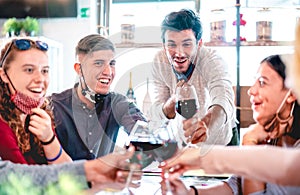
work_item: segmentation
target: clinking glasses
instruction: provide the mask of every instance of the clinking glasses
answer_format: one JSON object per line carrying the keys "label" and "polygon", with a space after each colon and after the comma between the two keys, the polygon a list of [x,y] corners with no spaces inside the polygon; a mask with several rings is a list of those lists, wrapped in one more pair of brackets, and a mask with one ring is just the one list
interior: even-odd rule
{"label": "clinking glasses", "polygon": [[18,49],[21,50],[27,50],[34,46],[38,49],[42,50],[43,51],[47,51],[48,49],[48,44],[44,42],[40,41],[35,41],[27,39],[14,39],[16,40],[12,40],[11,43],[8,48],[4,54],[4,55],[0,63],[0,66],[1,68],[3,64],[11,49],[13,45]]}

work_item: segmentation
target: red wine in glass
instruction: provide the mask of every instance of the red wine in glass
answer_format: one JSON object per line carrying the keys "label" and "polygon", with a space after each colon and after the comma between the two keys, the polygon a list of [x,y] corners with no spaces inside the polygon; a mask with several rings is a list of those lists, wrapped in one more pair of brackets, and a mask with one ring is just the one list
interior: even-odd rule
{"label": "red wine in glass", "polygon": [[192,118],[196,113],[199,108],[199,105],[197,95],[195,89],[193,85],[186,84],[184,85],[176,88],[176,95],[177,99],[176,104],[176,111],[186,119]]}
{"label": "red wine in glass", "polygon": [[155,142],[135,141],[131,141],[130,143],[134,146],[136,150],[135,154],[131,160],[132,160],[132,162],[138,163],[142,165],[142,168],[146,167],[154,161],[162,162],[162,161],[166,160],[174,155],[177,151],[178,147],[177,142],[173,141],[167,142]]}
{"label": "red wine in glass", "polygon": [[187,99],[185,100],[178,100],[176,103],[176,111],[185,118],[188,119],[192,117],[193,117],[197,110],[197,104],[195,99]]}

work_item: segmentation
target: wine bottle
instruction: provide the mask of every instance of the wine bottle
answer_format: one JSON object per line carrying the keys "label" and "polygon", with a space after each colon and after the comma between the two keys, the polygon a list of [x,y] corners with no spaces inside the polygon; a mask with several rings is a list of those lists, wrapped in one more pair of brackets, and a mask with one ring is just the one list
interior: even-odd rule
{"label": "wine bottle", "polygon": [[149,78],[147,78],[147,89],[143,102],[143,112],[147,117],[149,114],[149,110],[152,104],[152,103],[149,91]]}
{"label": "wine bottle", "polygon": [[126,96],[128,97],[129,101],[135,103],[136,105],[136,98],[134,94],[134,91],[132,85],[132,72],[130,72],[130,73],[129,88],[128,88]]}

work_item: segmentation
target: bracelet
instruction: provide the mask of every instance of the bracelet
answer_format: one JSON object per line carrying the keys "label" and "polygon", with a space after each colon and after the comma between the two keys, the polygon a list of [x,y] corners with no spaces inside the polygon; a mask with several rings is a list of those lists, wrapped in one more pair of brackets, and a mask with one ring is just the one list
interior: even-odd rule
{"label": "bracelet", "polygon": [[55,139],[55,135],[54,133],[52,137],[49,141],[43,142],[44,141],[40,141],[42,145],[47,145],[51,144],[54,140]]}
{"label": "bracelet", "polygon": [[53,158],[49,159],[46,157],[46,159],[48,162],[52,162],[56,160],[61,156],[62,152],[62,147],[60,144],[60,150],[57,156]]}
{"label": "bracelet", "polygon": [[192,185],[190,186],[189,187],[194,190],[195,195],[198,195],[198,191],[196,187]]}

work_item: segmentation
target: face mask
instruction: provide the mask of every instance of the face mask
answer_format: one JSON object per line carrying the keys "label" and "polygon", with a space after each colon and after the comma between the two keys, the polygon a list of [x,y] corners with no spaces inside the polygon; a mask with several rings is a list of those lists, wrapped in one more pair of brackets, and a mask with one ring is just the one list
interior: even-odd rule
{"label": "face mask", "polygon": [[83,96],[91,102],[94,103],[96,103],[95,98],[96,93],[89,87],[86,85],[86,87],[84,90],[83,87],[81,92]]}
{"label": "face mask", "polygon": [[269,136],[273,139],[285,134],[292,130],[291,129],[291,128],[293,120],[293,111],[295,103],[295,101],[293,104],[290,113],[289,117],[285,119],[281,119],[279,116],[279,114],[288,97],[290,94],[291,90],[290,89],[287,93],[287,94],[283,100],[274,117],[266,126],[265,124],[265,131],[267,132],[271,132],[271,136]]}
{"label": "face mask", "polygon": [[45,97],[39,98],[33,98],[26,95],[20,92],[16,91],[17,92],[13,95],[11,95],[11,99],[14,103],[18,109],[20,109],[23,113],[28,114],[32,114],[32,111],[30,111],[34,108],[37,108],[41,106],[43,103],[45,99]]}
{"label": "face mask", "polygon": [[9,81],[15,92],[14,96],[10,91],[11,95],[11,100],[19,110],[28,115],[28,114],[32,114],[32,113],[31,109],[40,107],[43,103],[45,99],[45,97],[37,98],[33,98],[23,93],[17,91],[12,82],[11,81],[11,80],[7,73],[5,72]]}

